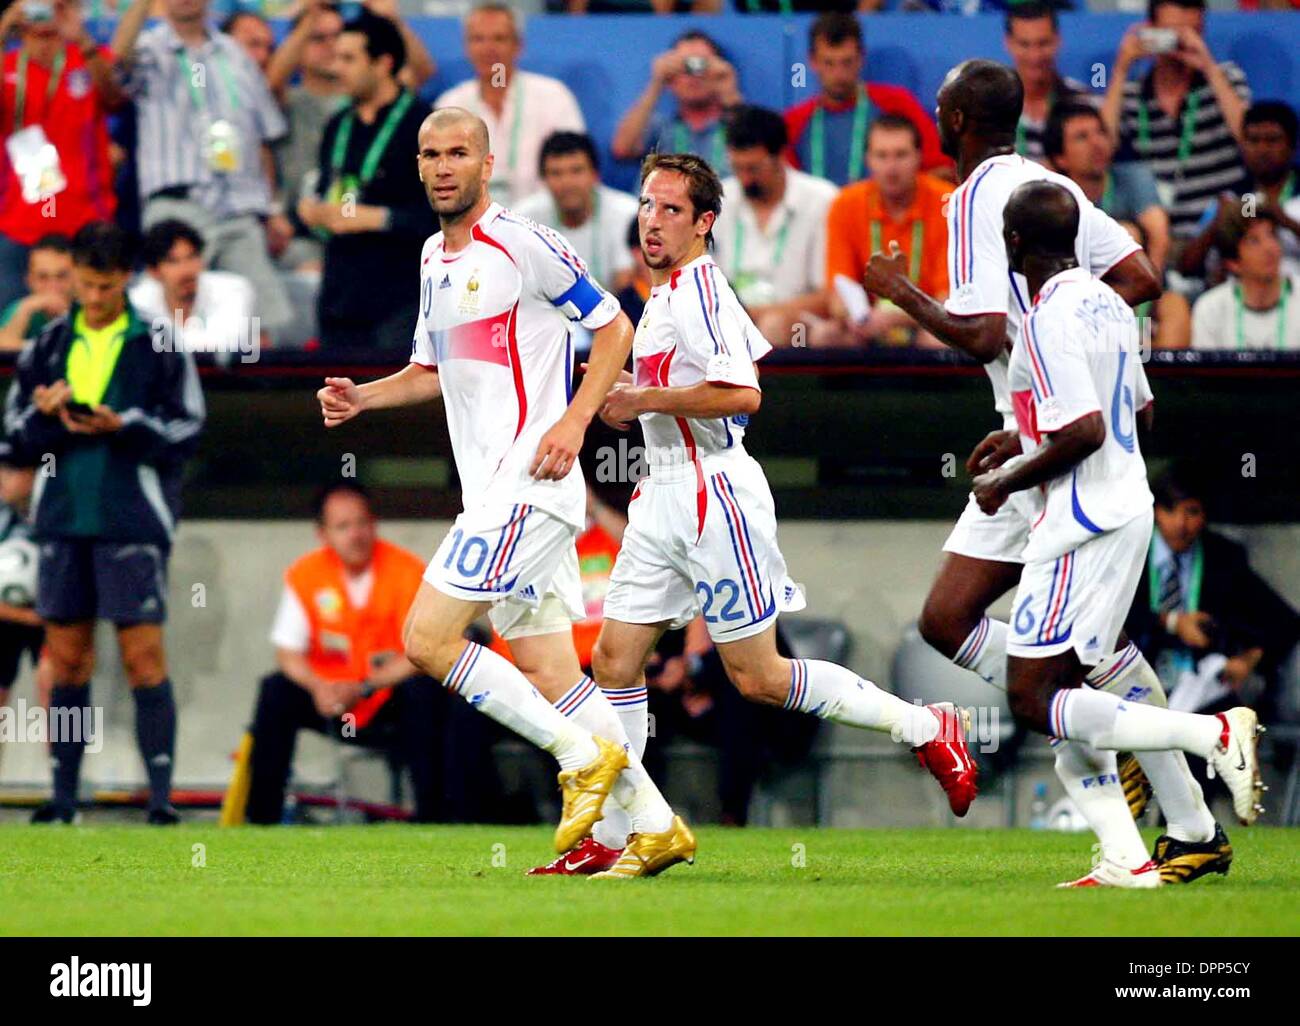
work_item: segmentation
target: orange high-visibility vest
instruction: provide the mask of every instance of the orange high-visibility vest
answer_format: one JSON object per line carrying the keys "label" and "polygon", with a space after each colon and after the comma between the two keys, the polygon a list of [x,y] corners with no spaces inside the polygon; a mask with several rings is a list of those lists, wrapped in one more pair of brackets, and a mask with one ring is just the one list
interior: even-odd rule
{"label": "orange high-visibility vest", "polygon": [[[412,553],[386,541],[376,540],[372,557],[373,585],[365,607],[354,608],[348,597],[342,561],[333,550],[325,546],[300,558],[286,571],[286,584],[293,590],[306,613],[310,627],[310,640],[306,655],[311,668],[321,679],[343,683],[366,681],[385,658],[403,654],[402,632],[407,613],[418,589],[425,564]],[[350,710],[358,728],[364,727],[390,696],[391,688],[384,688],[357,702]]]}

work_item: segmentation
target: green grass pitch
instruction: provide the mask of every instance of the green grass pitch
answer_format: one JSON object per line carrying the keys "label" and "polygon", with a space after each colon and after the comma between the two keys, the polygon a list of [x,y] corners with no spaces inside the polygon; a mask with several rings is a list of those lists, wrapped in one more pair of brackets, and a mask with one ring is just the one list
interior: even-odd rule
{"label": "green grass pitch", "polygon": [[9,935],[1143,935],[1289,935],[1300,922],[1300,831],[1263,827],[1231,832],[1237,858],[1230,875],[1152,892],[1058,891],[1052,885],[1082,873],[1090,861],[1090,837],[1026,831],[761,829],[702,828],[698,862],[643,881],[594,881],[584,878],[526,879],[522,871],[550,855],[550,831],[542,828],[399,826],[222,830],[208,824],[162,829],[131,826],[44,827],[0,826],[0,934]]}

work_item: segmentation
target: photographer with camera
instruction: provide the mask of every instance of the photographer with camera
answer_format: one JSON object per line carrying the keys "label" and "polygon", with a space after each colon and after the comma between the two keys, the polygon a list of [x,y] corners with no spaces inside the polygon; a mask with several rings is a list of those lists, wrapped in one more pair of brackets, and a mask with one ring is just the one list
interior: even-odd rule
{"label": "photographer with camera", "polygon": [[29,250],[37,240],[53,233],[71,236],[89,222],[113,218],[116,206],[109,153],[108,114],[123,101],[122,91],[114,81],[109,53],[100,47],[85,27],[79,0],[13,0],[0,17],[0,45],[16,35],[22,45],[3,55],[3,77],[0,86],[0,127],[5,143],[0,162],[0,309],[26,294]]}
{"label": "photographer with camera", "polygon": [[[701,31],[691,30],[680,36],[669,50],[657,56],[652,63],[650,81],[634,105],[624,116],[617,127],[610,147],[617,159],[637,159],[648,152],[691,153],[709,162],[720,177],[730,174],[723,123],[724,112],[742,102],[736,70],[713,39]],[[665,88],[676,98],[676,109],[670,117],[656,116],[654,111]]]}
{"label": "photographer with camera", "polygon": [[[1131,27],[1121,40],[1102,110],[1107,129],[1121,149],[1119,160],[1135,158],[1145,162],[1156,178],[1161,202],[1169,213],[1173,239],[1182,241],[1195,235],[1202,213],[1219,192],[1239,186],[1243,173],[1239,150],[1250,93],[1244,72],[1233,62],[1216,62],[1204,39],[1205,0],[1149,0],[1147,22]],[[1154,57],[1151,69],[1133,82],[1127,78],[1135,62]]]}

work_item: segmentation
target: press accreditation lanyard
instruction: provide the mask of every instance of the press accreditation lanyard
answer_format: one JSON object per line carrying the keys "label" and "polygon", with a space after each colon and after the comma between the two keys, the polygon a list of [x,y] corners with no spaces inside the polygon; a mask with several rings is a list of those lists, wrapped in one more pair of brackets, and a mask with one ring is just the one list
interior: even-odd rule
{"label": "press accreditation lanyard", "polygon": [[[202,114],[207,115],[209,109],[205,90],[200,88],[195,84],[192,63],[185,49],[177,50],[177,58],[183,79],[186,81],[194,109]],[[218,48],[214,53],[216,68],[225,88],[232,113],[238,111],[240,104],[227,56]]]}
{"label": "press accreditation lanyard", "polygon": [[[1291,283],[1289,278],[1284,280],[1278,305],[1272,308],[1277,312],[1277,320],[1275,348],[1280,350],[1284,348],[1286,337],[1286,323],[1287,308],[1290,296]],[[1236,349],[1241,350],[1245,348],[1244,327],[1245,305],[1240,284],[1235,284],[1233,288],[1235,308]]]}
{"label": "press accreditation lanyard", "polygon": [[[710,162],[716,170],[721,167],[724,154],[723,129],[719,124],[711,131],[711,151]],[[679,120],[674,126],[673,137],[673,146],[674,152],[690,152],[690,134],[685,123]]]}
{"label": "press accreditation lanyard", "polygon": [[[1189,552],[1191,560],[1191,570],[1188,588],[1184,598],[1185,612],[1198,612],[1203,574],[1203,548],[1199,538],[1193,545]],[[1149,603],[1151,612],[1159,614],[1160,578],[1156,563],[1156,549],[1153,535],[1148,558]],[[1174,573],[1178,572],[1178,555],[1171,553],[1171,557],[1174,561]]]}
{"label": "press accreditation lanyard", "polygon": [[[794,216],[794,210],[787,209],[786,215],[778,232],[776,238],[772,262],[773,269],[779,269],[781,264],[788,237],[790,226]],[[744,247],[745,226],[743,221],[738,219],[733,247],[733,256],[732,267],[739,273]]]}
{"label": "press accreditation lanyard", "polygon": [[[921,258],[924,242],[924,222],[918,218],[913,221],[912,232],[911,250],[909,256],[909,278],[914,284],[919,282],[921,266]],[[882,222],[874,219],[869,224],[871,253],[883,252],[882,245]]]}
{"label": "press accreditation lanyard", "polygon": [[[867,125],[870,114],[870,101],[865,86],[859,84],[852,125],[848,172],[848,182],[857,181],[862,177]],[[810,141],[810,152],[811,174],[825,178],[825,109],[819,102],[813,111]]]}
{"label": "press accreditation lanyard", "polygon": [[[787,15],[793,13],[793,5],[792,0],[778,0],[778,13]],[[760,13],[764,10],[761,0],[746,0],[746,7],[749,13]]]}
{"label": "press accreditation lanyard", "polygon": [[[1019,155],[1025,155],[1027,147],[1026,131],[1024,126],[1022,114],[1021,119],[1017,121],[1015,136],[1015,152]],[[1054,106],[1056,101],[1056,93],[1054,89],[1049,95],[1047,107],[1049,113]]]}
{"label": "press accreditation lanyard", "polygon": [[[358,177],[359,189],[364,189],[371,181],[399,123],[413,101],[413,95],[404,90],[390,109],[384,121],[364,155]],[[331,159],[332,180],[337,180],[341,172],[356,115],[350,110],[342,120],[334,142]]]}
{"label": "press accreditation lanyard", "polygon": [[1112,176],[1108,171],[1105,176],[1105,185],[1100,205],[1103,212],[1110,214],[1112,212],[1115,197],[1114,184]]}
{"label": "press accreditation lanyard", "polygon": [[[28,83],[29,65],[28,53],[23,49],[18,57],[16,74],[14,108],[14,131],[18,131],[24,126],[26,96]],[[66,61],[66,51],[61,50],[55,57],[49,73],[46,94],[47,111],[60,85]]]}
{"label": "press accreditation lanyard", "polygon": [[[1199,89],[1187,98],[1181,118],[1181,134],[1178,147],[1177,156],[1179,166],[1177,172],[1181,177],[1186,162],[1190,156],[1201,99]],[[1149,106],[1144,98],[1139,100],[1138,113],[1138,131],[1140,143],[1145,151],[1150,145],[1151,138]]]}
{"label": "press accreditation lanyard", "polygon": [[1288,175],[1279,194],[1278,201],[1279,206],[1283,205],[1291,199],[1294,193],[1296,174],[1293,170]]}

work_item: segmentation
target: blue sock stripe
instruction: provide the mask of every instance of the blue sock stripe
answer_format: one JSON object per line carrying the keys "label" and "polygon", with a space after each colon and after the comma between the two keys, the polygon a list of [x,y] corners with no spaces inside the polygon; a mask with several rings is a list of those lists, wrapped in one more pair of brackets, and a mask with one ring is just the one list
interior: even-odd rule
{"label": "blue sock stripe", "polygon": [[807,693],[806,680],[806,665],[804,660],[794,659],[791,663],[791,681],[790,690],[785,703],[784,708],[795,711],[803,711],[803,704]]}
{"label": "blue sock stripe", "polygon": [[632,689],[601,689],[607,700],[617,708],[624,708],[646,704],[648,699],[648,689],[644,687]]}
{"label": "blue sock stripe", "polygon": [[597,689],[595,682],[589,677],[585,676],[555,704],[557,709],[565,716],[572,716]]}
{"label": "blue sock stripe", "polygon": [[972,632],[954,658],[956,665],[967,668],[977,659],[988,633],[989,621],[985,616]]}
{"label": "blue sock stripe", "polygon": [[454,693],[459,694],[462,685],[466,681],[473,666],[481,652],[481,646],[473,642],[468,642],[446,679],[445,686]]}
{"label": "blue sock stripe", "polygon": [[1124,674],[1140,657],[1140,653],[1135,644],[1130,642],[1117,662],[1099,678],[1089,681],[1090,686],[1096,689],[1102,688]]}
{"label": "blue sock stripe", "polygon": [[1063,740],[1068,739],[1065,723],[1065,703],[1069,693],[1066,689],[1061,689],[1054,695],[1049,708],[1049,721],[1053,735]]}

